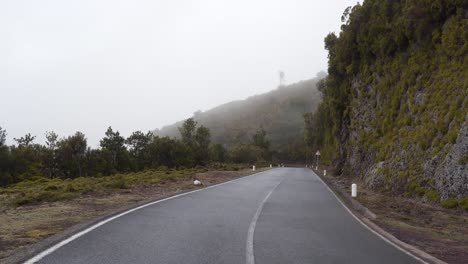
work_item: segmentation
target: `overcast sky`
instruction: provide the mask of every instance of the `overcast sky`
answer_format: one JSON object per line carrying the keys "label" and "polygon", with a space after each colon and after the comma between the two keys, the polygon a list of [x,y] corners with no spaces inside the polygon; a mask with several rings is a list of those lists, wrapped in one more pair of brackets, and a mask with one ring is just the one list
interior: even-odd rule
{"label": "overcast sky", "polygon": [[287,83],[312,78],[318,72],[327,68],[327,54],[323,47],[323,38],[331,31],[339,32],[341,14],[347,6],[352,5],[356,1],[266,0],[133,0],[129,1],[101,0],[66,1],[62,0],[3,0],[0,4],[0,126],[7,130],[7,143],[12,144],[14,138],[29,133],[37,136],[36,142],[43,143],[45,131],[54,131],[63,137],[78,131],[85,133],[91,146],[95,148],[109,125],[126,136],[136,130],[149,131],[191,116],[197,110],[207,110],[217,105],[275,89],[278,84],[278,70],[285,71]]}

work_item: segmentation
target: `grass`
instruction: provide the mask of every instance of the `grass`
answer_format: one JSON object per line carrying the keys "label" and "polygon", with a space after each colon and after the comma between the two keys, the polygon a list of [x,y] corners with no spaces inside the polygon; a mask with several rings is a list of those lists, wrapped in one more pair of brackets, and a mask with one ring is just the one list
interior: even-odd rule
{"label": "grass", "polygon": [[[202,167],[195,167],[197,168],[175,170],[164,168],[157,169],[125,174],[118,174],[110,176],[96,177],[83,177],[72,179],[62,179],[56,178],[52,179],[41,177],[37,177],[11,185],[5,188],[0,188],[0,197],[5,198],[0,200],[0,207],[15,207],[27,205],[33,205],[48,202],[53,202],[73,199],[90,193],[107,194],[119,190],[129,189],[135,186],[141,186],[158,184],[170,181],[175,181],[178,177],[205,172],[209,169]],[[216,164],[214,169],[236,171],[246,167],[242,165],[222,164]]]}

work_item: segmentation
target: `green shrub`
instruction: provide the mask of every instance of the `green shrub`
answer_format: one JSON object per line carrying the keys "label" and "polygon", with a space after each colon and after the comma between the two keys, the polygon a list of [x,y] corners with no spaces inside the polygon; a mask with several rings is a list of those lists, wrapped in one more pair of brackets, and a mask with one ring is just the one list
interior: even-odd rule
{"label": "green shrub", "polygon": [[117,177],[113,177],[113,179],[110,179],[106,182],[105,187],[111,188],[114,189],[127,189],[128,187],[128,186],[123,176],[115,176]]}
{"label": "green shrub", "polygon": [[49,185],[44,189],[47,191],[54,191],[59,189],[60,187],[56,185]]}
{"label": "green shrub", "polygon": [[65,192],[49,191],[43,191],[38,193],[32,194],[27,194],[23,196],[21,196],[17,198],[13,201],[13,205],[18,206],[31,205],[38,204],[44,202],[54,202],[63,200],[67,200],[75,198],[77,194]]}
{"label": "green shrub", "polygon": [[440,198],[440,197],[439,193],[435,190],[427,190],[425,194],[431,201],[435,202],[439,202]]}
{"label": "green shrub", "polygon": [[463,156],[463,157],[459,159],[458,164],[464,166],[462,165],[467,165],[468,163],[468,155],[467,155]]}
{"label": "green shrub", "polygon": [[468,211],[468,197],[463,197],[465,198],[460,199],[458,203],[459,203],[460,206],[464,209]]}
{"label": "green shrub", "polygon": [[448,209],[454,208],[458,206],[458,204],[457,200],[453,199],[448,199],[446,200],[441,202],[441,206]]}
{"label": "green shrub", "polygon": [[424,188],[418,186],[414,189],[414,193],[419,196],[421,197],[425,195],[426,191]]}
{"label": "green shrub", "polygon": [[65,188],[65,191],[68,192],[75,192],[77,191],[73,185],[74,184],[68,183]]}

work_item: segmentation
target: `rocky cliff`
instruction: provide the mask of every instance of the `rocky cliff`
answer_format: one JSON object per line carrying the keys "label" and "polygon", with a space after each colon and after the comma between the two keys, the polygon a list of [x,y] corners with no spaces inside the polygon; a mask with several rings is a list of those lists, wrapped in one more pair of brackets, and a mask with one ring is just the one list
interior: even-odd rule
{"label": "rocky cliff", "polygon": [[420,197],[429,201],[439,202],[450,207],[459,205],[468,208],[468,123],[468,11],[466,1],[398,1],[368,0],[345,11],[342,18],[344,23],[339,35],[332,33],[325,38],[325,45],[329,52],[329,75],[321,87],[323,101],[316,112],[306,115],[306,137],[309,147],[322,149],[324,160],[335,165],[341,172],[358,175],[372,188],[399,194]]}

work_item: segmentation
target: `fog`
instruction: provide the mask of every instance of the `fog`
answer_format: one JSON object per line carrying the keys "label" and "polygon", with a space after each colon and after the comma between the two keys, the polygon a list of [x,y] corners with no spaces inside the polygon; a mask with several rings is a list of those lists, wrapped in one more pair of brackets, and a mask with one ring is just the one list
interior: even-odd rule
{"label": "fog", "polygon": [[96,0],[86,1],[30,1],[0,1],[0,126],[8,131],[7,144],[14,144],[13,138],[29,133],[37,136],[36,142],[43,143],[45,131],[54,131],[63,137],[80,130],[86,135],[91,146],[96,147],[109,125],[126,136],[136,130],[148,131],[190,116],[197,110],[206,110],[223,103],[272,90],[279,84],[278,70],[285,71],[287,84],[315,77],[316,73],[327,68],[327,56],[322,39],[331,31],[339,32],[341,14],[347,6],[355,4],[355,1],[265,0],[258,1],[246,0],[226,1],[214,0],[192,1],[181,0],[137,1]]}

